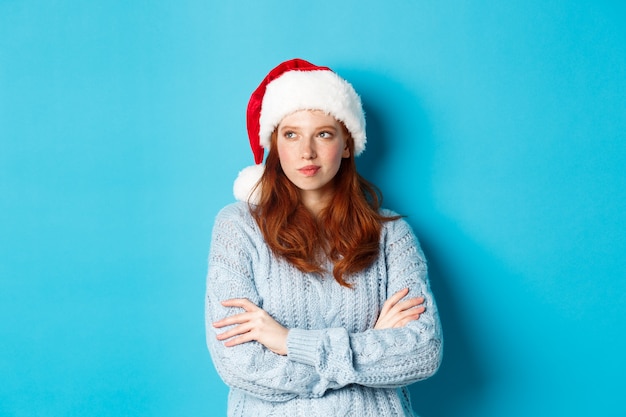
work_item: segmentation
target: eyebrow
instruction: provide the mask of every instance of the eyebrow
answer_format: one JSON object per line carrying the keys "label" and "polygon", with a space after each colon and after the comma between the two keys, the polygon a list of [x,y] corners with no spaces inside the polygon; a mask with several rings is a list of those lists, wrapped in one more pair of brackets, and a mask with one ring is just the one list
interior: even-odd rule
{"label": "eyebrow", "polygon": [[[332,130],[336,131],[339,129],[338,128],[332,125],[327,125],[325,126],[321,126],[316,128],[315,130]],[[299,127],[294,126],[290,126],[286,125],[288,126],[283,126],[278,129],[282,131],[285,130],[297,130],[301,128]]]}

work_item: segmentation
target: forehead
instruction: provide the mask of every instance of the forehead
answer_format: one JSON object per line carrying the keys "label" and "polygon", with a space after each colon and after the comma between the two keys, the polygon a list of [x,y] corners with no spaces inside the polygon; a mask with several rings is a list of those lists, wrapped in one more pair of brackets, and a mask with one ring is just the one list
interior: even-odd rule
{"label": "forehead", "polygon": [[300,125],[322,125],[339,127],[339,123],[333,116],[321,110],[299,110],[284,117],[279,124],[278,127],[289,125],[287,126]]}

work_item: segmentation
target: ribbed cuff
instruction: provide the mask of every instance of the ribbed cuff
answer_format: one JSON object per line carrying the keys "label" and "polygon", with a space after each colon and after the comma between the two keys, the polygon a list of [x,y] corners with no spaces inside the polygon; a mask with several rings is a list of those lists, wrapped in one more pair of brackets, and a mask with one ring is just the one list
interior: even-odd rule
{"label": "ribbed cuff", "polygon": [[293,361],[313,366],[317,365],[318,353],[317,353],[320,338],[324,335],[324,330],[309,330],[293,328],[289,330],[287,338],[288,357]]}

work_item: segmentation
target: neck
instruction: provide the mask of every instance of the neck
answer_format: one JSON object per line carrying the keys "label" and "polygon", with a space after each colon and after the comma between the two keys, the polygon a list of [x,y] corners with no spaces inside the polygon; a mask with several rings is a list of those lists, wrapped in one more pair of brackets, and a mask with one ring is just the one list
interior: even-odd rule
{"label": "neck", "polygon": [[327,192],[323,193],[303,192],[301,194],[301,201],[304,206],[318,219],[320,212],[324,209],[329,205],[332,198],[332,193]]}

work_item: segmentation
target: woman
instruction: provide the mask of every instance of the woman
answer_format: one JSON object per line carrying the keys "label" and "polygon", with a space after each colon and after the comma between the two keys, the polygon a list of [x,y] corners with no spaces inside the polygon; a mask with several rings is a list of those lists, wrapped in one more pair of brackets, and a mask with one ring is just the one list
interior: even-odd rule
{"label": "woman", "polygon": [[[440,365],[442,344],[440,322],[427,277],[426,260],[409,225],[393,212],[381,209],[375,188],[357,174],[354,158],[366,148],[365,121],[360,99],[350,84],[326,67],[319,67],[296,58],[281,64],[270,72],[250,98],[247,116],[249,138],[257,165],[243,169],[235,183],[235,196],[242,201],[227,206],[219,213],[214,226],[207,281],[206,308],[207,343],[218,373],[230,387],[228,416],[413,416],[406,385],[433,375]],[[263,166],[264,149],[270,150]]]}

